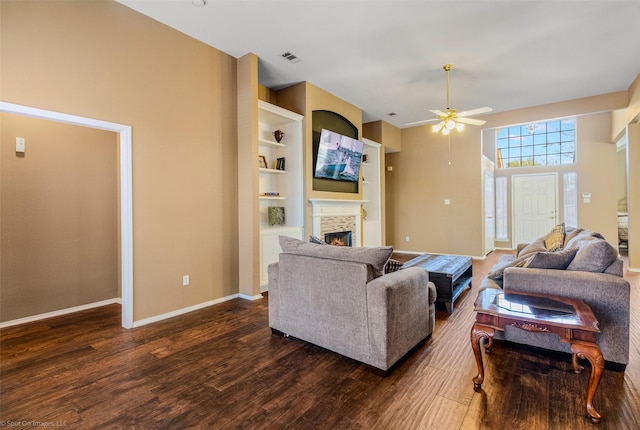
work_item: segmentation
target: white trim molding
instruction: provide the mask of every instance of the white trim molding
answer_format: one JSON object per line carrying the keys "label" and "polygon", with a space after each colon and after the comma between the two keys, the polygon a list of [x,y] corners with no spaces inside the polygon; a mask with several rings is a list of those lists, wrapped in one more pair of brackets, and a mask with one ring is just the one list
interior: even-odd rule
{"label": "white trim molding", "polygon": [[198,310],[217,304],[240,297],[240,294],[233,294],[228,296],[206,302],[200,303],[195,305],[158,315],[140,320],[134,322],[133,327],[138,327],[161,321]]}
{"label": "white trim molding", "polygon": [[12,320],[0,323],[0,328],[4,328],[21,324],[24,324],[64,315],[113,304],[121,303],[120,297],[106,300],[73,307],[49,312]]}

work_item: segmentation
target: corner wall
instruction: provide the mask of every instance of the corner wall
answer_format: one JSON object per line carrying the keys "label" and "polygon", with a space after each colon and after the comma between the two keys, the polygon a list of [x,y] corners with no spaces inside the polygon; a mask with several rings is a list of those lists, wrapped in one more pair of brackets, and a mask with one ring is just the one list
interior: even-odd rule
{"label": "corner wall", "polygon": [[[2,72],[0,83],[3,101],[132,126],[133,242],[133,302],[134,322],[238,293],[238,240],[236,78],[236,59],[115,2],[109,1],[90,2],[2,1],[0,5],[0,25]],[[181,277],[190,274],[190,286],[183,287]]]}

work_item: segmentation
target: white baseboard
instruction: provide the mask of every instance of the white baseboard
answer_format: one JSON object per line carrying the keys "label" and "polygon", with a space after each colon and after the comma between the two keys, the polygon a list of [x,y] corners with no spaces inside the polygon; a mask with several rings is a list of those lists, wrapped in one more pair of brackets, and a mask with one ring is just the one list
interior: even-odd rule
{"label": "white baseboard", "polygon": [[201,303],[191,306],[144,319],[136,321],[134,321],[133,326],[134,328],[157,322],[177,316],[181,315],[198,310],[217,304],[243,296],[235,293],[231,295],[227,296],[217,299]]}
{"label": "white baseboard", "polygon": [[628,271],[631,272],[640,273],[640,268],[628,268]]}
{"label": "white baseboard", "polygon": [[246,300],[258,300],[263,298],[264,297],[260,294],[252,296],[250,296],[243,294],[239,294],[238,297],[239,297]]}
{"label": "white baseboard", "polygon": [[49,312],[31,316],[8,321],[0,323],[0,328],[3,328],[12,326],[41,320],[64,315],[81,311],[117,303],[122,304],[121,298],[114,298],[106,300],[73,307]]}

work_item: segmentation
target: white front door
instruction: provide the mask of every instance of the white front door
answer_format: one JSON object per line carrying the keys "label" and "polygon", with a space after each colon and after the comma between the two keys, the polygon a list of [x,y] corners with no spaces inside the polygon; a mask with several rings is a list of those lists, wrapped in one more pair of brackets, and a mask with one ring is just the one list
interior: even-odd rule
{"label": "white front door", "polygon": [[485,246],[484,251],[486,255],[493,251],[495,247],[495,204],[494,181],[494,177],[493,173],[489,171],[484,171],[484,197],[485,233]]}
{"label": "white front door", "polygon": [[558,216],[557,207],[557,174],[513,175],[513,187],[512,204],[513,208],[514,246],[521,243],[528,243],[548,233],[557,223]]}

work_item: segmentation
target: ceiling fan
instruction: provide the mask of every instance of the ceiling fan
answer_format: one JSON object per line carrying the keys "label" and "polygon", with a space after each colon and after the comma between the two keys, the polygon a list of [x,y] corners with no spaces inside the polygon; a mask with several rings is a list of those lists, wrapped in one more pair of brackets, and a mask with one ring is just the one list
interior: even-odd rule
{"label": "ceiling fan", "polygon": [[438,121],[438,123],[432,126],[432,131],[436,133],[440,133],[444,135],[449,135],[450,131],[455,129],[461,132],[466,124],[478,126],[485,124],[486,121],[468,117],[470,116],[490,112],[493,110],[489,107],[485,107],[459,112],[454,109],[450,108],[449,97],[449,73],[453,67],[450,63],[442,66],[446,73],[446,107],[445,111],[437,110],[429,110],[438,117],[434,118],[405,124],[405,126],[414,126],[424,124],[431,122]]}

